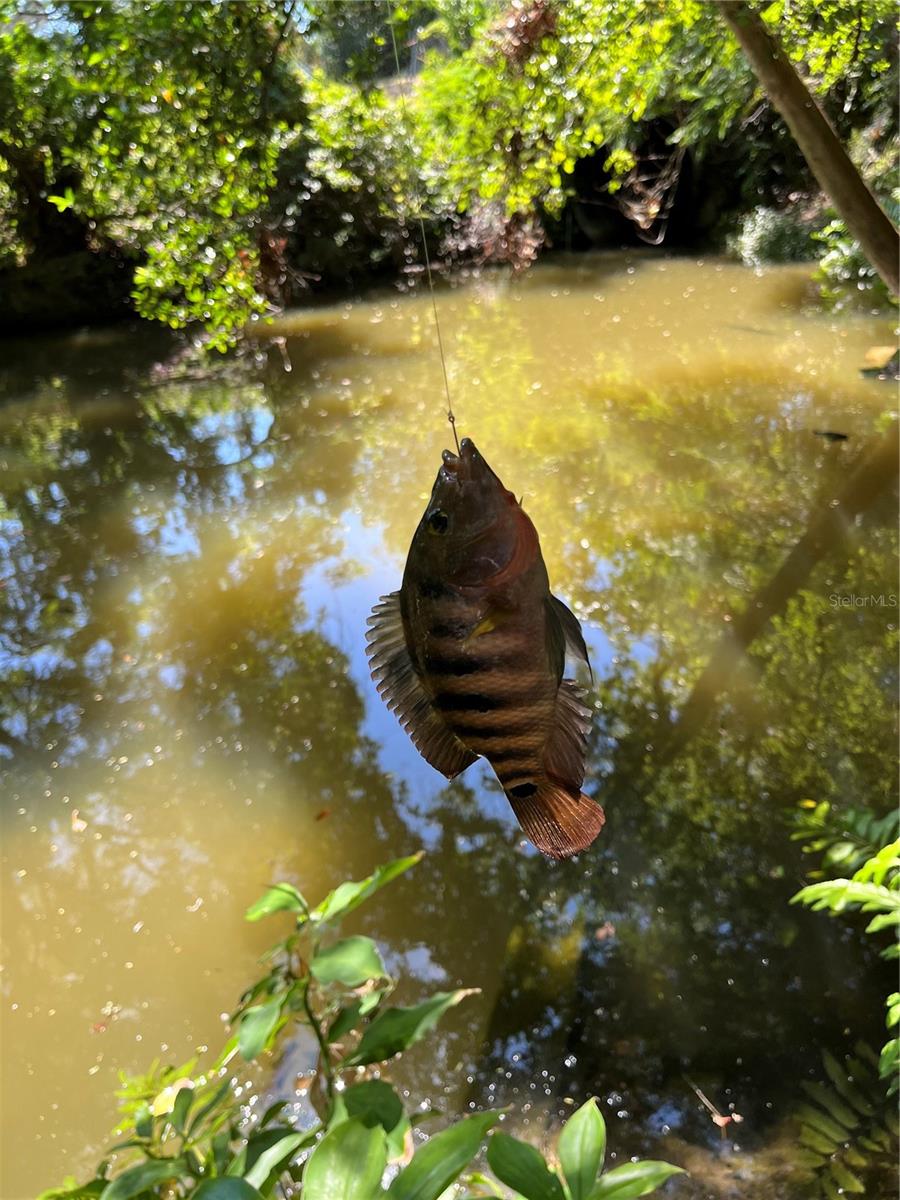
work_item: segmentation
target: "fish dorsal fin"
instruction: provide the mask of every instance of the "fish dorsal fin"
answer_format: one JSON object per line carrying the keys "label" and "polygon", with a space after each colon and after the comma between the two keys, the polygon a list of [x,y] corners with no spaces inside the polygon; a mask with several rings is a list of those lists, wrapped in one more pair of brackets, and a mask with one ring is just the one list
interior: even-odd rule
{"label": "fish dorsal fin", "polygon": [[435,710],[411,659],[406,640],[401,611],[399,592],[393,592],[381,598],[368,619],[367,654],[371,672],[379,693],[407,732],[418,750],[430,765],[451,780],[478,758],[458,740]]}
{"label": "fish dorsal fin", "polygon": [[543,764],[547,775],[562,781],[573,790],[580,789],[583,781],[587,737],[591,727],[591,712],[584,702],[582,689],[572,680],[562,680],[557,693],[553,730],[544,751]]}
{"label": "fish dorsal fin", "polygon": [[584,661],[588,668],[593,681],[593,676],[587,648],[578,619],[559,597],[550,594],[545,601],[547,613],[547,633],[551,664],[557,668],[560,679],[564,671],[566,646],[574,656]]}

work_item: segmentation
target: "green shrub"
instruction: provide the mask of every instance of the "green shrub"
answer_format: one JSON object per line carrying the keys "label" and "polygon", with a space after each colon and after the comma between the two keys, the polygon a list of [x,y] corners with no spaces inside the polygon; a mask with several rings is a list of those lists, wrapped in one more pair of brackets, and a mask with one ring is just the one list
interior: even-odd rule
{"label": "green shrub", "polygon": [[806,261],[812,260],[816,256],[815,221],[792,208],[782,210],[766,207],[757,207],[743,218],[738,233],[729,241],[729,249],[744,263],[757,267],[766,264]]}
{"label": "green shrub", "polygon": [[[182,1200],[264,1200],[275,1195],[313,1200],[437,1200],[462,1175],[502,1115],[498,1110],[475,1113],[458,1120],[413,1150],[412,1123],[397,1092],[380,1075],[380,1068],[425,1035],[447,1010],[472,994],[466,989],[437,993],[408,1008],[384,1004],[394,986],[373,939],[362,936],[338,937],[338,923],[386,884],[418,863],[420,854],[386,863],[362,881],[342,883],[315,907],[289,882],[270,888],[246,913],[251,922],[282,910],[294,916],[293,930],[263,956],[270,969],[245,992],[231,1019],[235,1032],[208,1071],[197,1073],[197,1060],[163,1070],[156,1063],[144,1077],[124,1080],[120,1098],[119,1140],[98,1167],[90,1181],[45,1191],[38,1200]],[[629,1200],[650,1194],[680,1169],[662,1162],[628,1162],[603,1173],[606,1127],[595,1100],[589,1100],[568,1121],[559,1140],[560,1174],[533,1147],[502,1132],[491,1135],[487,1158],[496,1177],[527,1200]],[[311,1031],[320,1049],[310,1093],[320,1120],[310,1129],[298,1129],[284,1118],[285,1101],[274,1104],[257,1120],[247,1120],[228,1064],[239,1054],[248,1062],[277,1049],[298,1023]],[[486,1183],[495,1197],[504,1195],[485,1175],[473,1175],[470,1186]],[[389,1164],[401,1164],[385,1193],[381,1183]]]}

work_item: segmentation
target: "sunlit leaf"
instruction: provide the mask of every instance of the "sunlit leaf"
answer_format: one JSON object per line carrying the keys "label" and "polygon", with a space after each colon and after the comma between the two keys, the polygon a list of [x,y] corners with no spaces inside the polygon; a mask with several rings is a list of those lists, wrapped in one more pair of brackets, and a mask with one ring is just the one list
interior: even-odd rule
{"label": "sunlit leaf", "polygon": [[519,1193],[528,1200],[566,1200],[559,1178],[550,1171],[542,1155],[534,1146],[501,1132],[495,1132],[490,1138],[487,1157],[490,1167],[499,1180]]}
{"label": "sunlit leaf", "polygon": [[387,1008],[379,1013],[365,1030],[358,1046],[344,1061],[347,1066],[382,1062],[402,1052],[417,1041],[432,1028],[446,1011],[474,993],[472,989],[461,989],[453,992],[437,993],[416,1006]]}
{"label": "sunlit leaf", "polygon": [[347,987],[357,987],[371,979],[383,978],[386,974],[385,968],[376,944],[370,937],[354,936],[346,938],[327,948],[319,951],[310,963],[310,972],[317,981],[323,984],[340,983]]}
{"label": "sunlit leaf", "polygon": [[586,1200],[593,1188],[604,1160],[606,1144],[606,1129],[604,1120],[595,1100],[591,1098],[568,1119],[559,1138],[558,1151],[563,1172],[573,1200]]}
{"label": "sunlit leaf", "polygon": [[328,1131],[313,1151],[304,1173],[303,1200],[370,1200],[380,1189],[380,1182],[387,1163],[387,1152],[384,1133],[380,1126],[367,1127],[357,1120],[349,1120]]}
{"label": "sunlit leaf", "polygon": [[341,919],[351,912],[377,891],[419,862],[423,856],[421,852],[414,855],[395,860],[378,868],[366,879],[354,882],[344,882],[331,892],[313,911],[312,916],[321,921],[333,921]]}
{"label": "sunlit leaf", "polygon": [[466,1117],[434,1136],[423,1146],[419,1148],[411,1162],[401,1170],[388,1189],[388,1196],[393,1200],[438,1200],[476,1155],[489,1129],[499,1120],[500,1114],[496,1112],[485,1112]]}
{"label": "sunlit leaf", "polygon": [[590,1200],[633,1200],[653,1192],[674,1175],[684,1173],[682,1169],[663,1162],[649,1160],[640,1162],[623,1164],[604,1174],[591,1194]]}
{"label": "sunlit leaf", "polygon": [[259,1154],[244,1175],[247,1182],[257,1188],[262,1187],[271,1172],[287,1163],[290,1158],[309,1141],[308,1135],[298,1132],[283,1134],[271,1145]]}
{"label": "sunlit leaf", "polygon": [[306,917],[309,913],[309,908],[302,894],[292,885],[288,883],[279,883],[271,888],[247,909],[245,917],[248,921],[256,921],[267,915],[278,911],[287,910],[295,913],[300,917]]}
{"label": "sunlit leaf", "polygon": [[182,1158],[161,1160],[153,1160],[142,1163],[128,1169],[111,1181],[101,1193],[101,1200],[129,1200],[169,1180],[176,1179],[186,1172],[186,1164]]}
{"label": "sunlit leaf", "polygon": [[238,1045],[241,1053],[247,1061],[252,1061],[262,1052],[280,1020],[284,1000],[284,996],[275,996],[264,1004],[253,1006],[243,1014],[238,1031]]}

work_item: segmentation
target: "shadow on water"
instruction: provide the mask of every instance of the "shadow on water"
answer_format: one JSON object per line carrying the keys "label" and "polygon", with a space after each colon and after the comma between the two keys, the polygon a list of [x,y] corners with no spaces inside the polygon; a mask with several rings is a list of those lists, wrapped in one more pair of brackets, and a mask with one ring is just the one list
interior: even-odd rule
{"label": "shadow on water", "polygon": [[[608,826],[589,856],[551,865],[522,844],[503,797],[478,765],[449,787],[419,760],[368,681],[360,630],[376,596],[397,586],[406,546],[446,438],[428,305],[394,298],[287,317],[272,330],[285,344],[218,378],[190,379],[155,369],[131,335],[80,351],[69,342],[17,346],[2,384],[0,568],[0,770],[3,774],[3,1035],[22,1049],[3,1075],[4,1195],[26,1195],[93,1161],[111,1123],[116,1070],[141,1070],[156,1054],[177,1061],[223,1038],[219,1017],[246,985],[272,930],[243,924],[242,910],[273,878],[292,878],[309,896],[424,844],[428,857],[355,921],[382,942],[406,998],[438,985],[482,988],[394,1069],[398,1084],[451,1112],[510,1100],[528,1137],[549,1141],[572,1102],[596,1093],[608,1106],[612,1149],[689,1163],[681,1196],[788,1196],[792,1176],[787,1120],[824,1047],[841,1048],[850,1033],[880,1045],[885,974],[855,927],[788,906],[809,865],[787,836],[791,814],[808,798],[887,811],[894,803],[896,611],[884,606],[841,607],[834,597],[891,594],[896,564],[895,500],[886,476],[841,528],[820,528],[813,552],[754,624],[782,569],[883,429],[888,395],[857,375],[867,345],[887,338],[883,321],[830,319],[803,307],[804,274],[636,258],[548,268],[513,286],[497,275],[440,296],[456,407],[479,444],[536,520],[555,588],[579,609],[594,654],[596,716],[587,777],[607,808]],[[685,1077],[744,1116],[737,1154],[721,1139]],[[848,444],[823,445],[811,428],[847,428]],[[292,1091],[292,1055],[274,1078]]]}

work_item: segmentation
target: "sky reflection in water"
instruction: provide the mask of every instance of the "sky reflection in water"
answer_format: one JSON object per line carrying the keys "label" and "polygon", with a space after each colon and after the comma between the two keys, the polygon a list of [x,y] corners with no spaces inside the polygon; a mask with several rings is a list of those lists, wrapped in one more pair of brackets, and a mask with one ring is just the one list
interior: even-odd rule
{"label": "sky reflection in water", "polygon": [[[0,460],[6,509],[0,527],[3,809],[3,1040],[3,1196],[26,1195],[93,1161],[111,1123],[115,1072],[144,1068],[155,1055],[178,1061],[224,1037],[218,1014],[234,1005],[274,928],[244,925],[242,911],[269,881],[289,877],[311,896],[424,843],[430,855],[355,922],[381,940],[410,998],[435,985],[483,988],[394,1070],[416,1101],[430,1096],[448,1111],[511,1101],[535,1138],[551,1132],[571,1101],[596,1093],[609,1105],[614,1150],[680,1159],[701,1150],[710,1195],[723,1170],[718,1135],[684,1078],[746,1117],[739,1141],[776,1175],[783,1122],[824,1046],[841,1047],[847,1028],[879,1042],[885,976],[851,929],[787,906],[805,867],[785,825],[803,798],[893,805],[896,610],[834,608],[831,593],[891,593],[896,551],[893,497],[878,499],[740,662],[693,740],[670,747],[670,725],[727,624],[767,581],[878,429],[893,397],[857,374],[869,346],[892,340],[884,320],[830,317],[808,309],[802,268],[756,274],[724,263],[612,257],[541,268],[514,285],[494,276],[439,297],[458,419],[536,520],[554,588],[580,611],[594,658],[597,709],[589,781],[607,808],[608,828],[578,863],[550,864],[523,846],[502,794],[478,764],[449,787],[418,757],[367,679],[362,629],[373,601],[399,584],[404,554],[448,437],[427,302],[391,297],[288,317],[279,323],[292,372],[275,352],[223,381],[173,379],[151,367],[161,348],[143,331],[8,345],[0,385]],[[849,442],[828,446],[811,433],[822,426],[850,433]]]}

